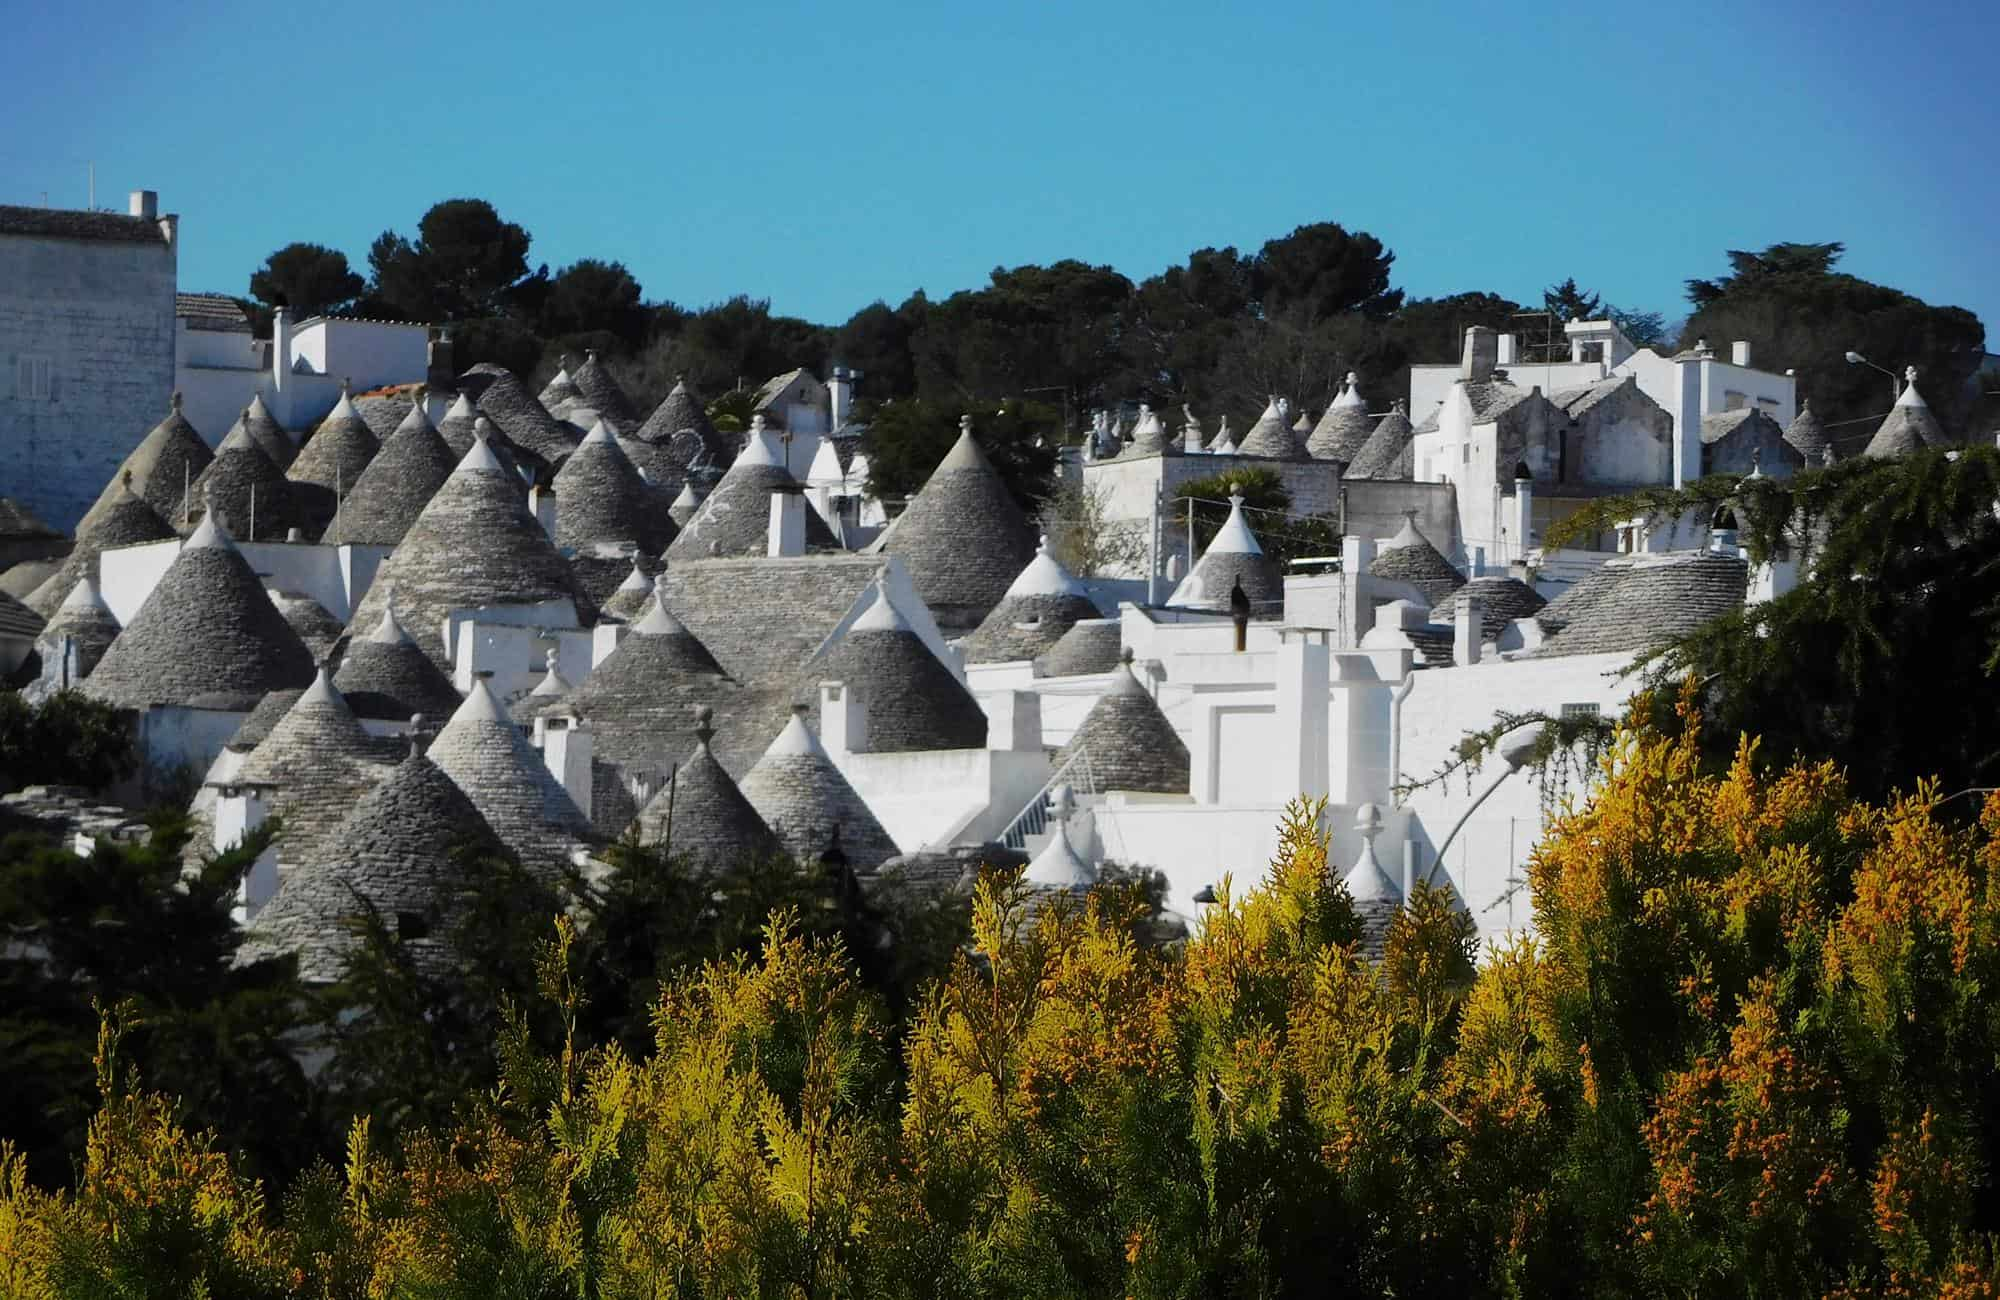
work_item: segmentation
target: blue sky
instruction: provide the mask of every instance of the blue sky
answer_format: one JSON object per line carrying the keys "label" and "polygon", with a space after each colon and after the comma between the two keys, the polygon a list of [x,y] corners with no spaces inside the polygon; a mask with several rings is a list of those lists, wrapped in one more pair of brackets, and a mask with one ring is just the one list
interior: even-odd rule
{"label": "blue sky", "polygon": [[100,205],[146,186],[183,217],[182,288],[241,292],[262,257],[292,239],[341,247],[363,272],[367,245],[387,226],[406,232],[441,197],[484,196],[533,233],[532,262],[622,259],[652,296],[694,306],[746,291],[784,312],[835,323],[870,301],[977,286],[993,266],[1079,257],[1143,278],[1204,245],[1252,247],[1301,223],[1328,219],[1375,233],[1397,252],[1396,282],[1419,296],[1482,288],[1526,300],[1567,274],[1619,304],[1685,315],[1681,280],[1724,271],[1723,250],[1785,240],[1845,240],[1847,271],[1977,311],[2000,341],[2000,170],[2000,4],[1764,2],[1719,6],[1375,4],[985,4],[485,5],[476,9],[370,0],[320,7],[202,1],[176,6],[75,0],[15,8],[0,102],[0,202],[84,205],[87,160],[95,160]]}

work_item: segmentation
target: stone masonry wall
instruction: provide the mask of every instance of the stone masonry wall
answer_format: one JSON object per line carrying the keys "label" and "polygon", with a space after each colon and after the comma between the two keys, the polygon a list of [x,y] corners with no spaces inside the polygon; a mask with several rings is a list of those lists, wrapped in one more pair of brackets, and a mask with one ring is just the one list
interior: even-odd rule
{"label": "stone masonry wall", "polygon": [[[173,382],[176,256],[172,245],[0,236],[0,494],[18,499],[51,525],[69,531],[103,488],[123,458],[166,413]],[[49,397],[36,399],[21,390],[21,357],[48,359],[50,375]]]}

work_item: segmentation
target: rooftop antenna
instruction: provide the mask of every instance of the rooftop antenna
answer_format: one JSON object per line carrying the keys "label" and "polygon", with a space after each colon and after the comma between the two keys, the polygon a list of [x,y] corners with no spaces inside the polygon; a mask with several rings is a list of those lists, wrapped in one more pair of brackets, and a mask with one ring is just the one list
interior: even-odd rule
{"label": "rooftop antenna", "polygon": [[96,211],[95,197],[94,160],[87,160],[88,178],[88,210]]}

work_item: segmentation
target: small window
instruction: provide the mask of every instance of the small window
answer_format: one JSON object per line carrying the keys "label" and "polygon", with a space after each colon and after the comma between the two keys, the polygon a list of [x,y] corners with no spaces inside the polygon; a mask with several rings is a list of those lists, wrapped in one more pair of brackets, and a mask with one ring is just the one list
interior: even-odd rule
{"label": "small window", "polygon": [[1732,411],[1742,409],[1750,403],[1746,394],[1736,391],[1726,391],[1724,397],[1724,411]]}
{"label": "small window", "polygon": [[22,356],[17,358],[16,395],[20,400],[46,401],[51,399],[52,379],[52,365],[48,358]]}
{"label": "small window", "polygon": [[422,913],[410,911],[399,911],[396,915],[398,937],[403,940],[415,940],[427,938],[430,933],[430,925],[428,920]]}
{"label": "small window", "polygon": [[1560,709],[1560,718],[1564,720],[1579,719],[1593,719],[1600,716],[1600,706],[1596,703],[1580,703],[1572,702],[1563,704]]}
{"label": "small window", "polygon": [[1468,442],[1462,446],[1462,464],[1470,465],[1472,445]]}

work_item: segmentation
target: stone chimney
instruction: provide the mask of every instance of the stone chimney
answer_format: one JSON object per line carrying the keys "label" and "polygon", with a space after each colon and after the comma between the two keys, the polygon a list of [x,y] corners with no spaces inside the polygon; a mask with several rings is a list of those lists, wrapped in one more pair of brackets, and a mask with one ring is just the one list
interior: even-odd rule
{"label": "stone chimney", "polygon": [[593,781],[593,738],[585,719],[558,715],[544,719],[536,718],[536,730],[540,732],[543,760],[549,771],[564,788],[587,819],[592,815]]}
{"label": "stone chimney", "polygon": [[1456,602],[1454,613],[1454,663],[1458,666],[1476,665],[1480,660],[1483,631],[1484,601],[1478,597],[1461,595]]}
{"label": "stone chimney", "polygon": [[838,433],[847,423],[851,414],[854,395],[854,382],[861,376],[859,371],[850,371],[846,366],[835,364],[827,385],[829,398],[829,431]]}
{"label": "stone chimney", "polygon": [[448,332],[440,331],[427,345],[426,385],[431,394],[439,395],[456,390],[456,376],[453,360],[453,344]]}
{"label": "stone chimney", "polygon": [[1513,515],[1512,522],[1514,560],[1524,560],[1532,546],[1533,536],[1533,482],[1525,462],[1517,463],[1514,478]]}
{"label": "stone chimney", "polygon": [[1752,343],[1747,340],[1734,340],[1731,345],[1732,364],[1739,367],[1748,368],[1752,367]]}
{"label": "stone chimney", "polygon": [[158,220],[158,205],[157,192],[149,190],[134,190],[129,195],[129,215],[148,220]]}
{"label": "stone chimney", "polygon": [[1489,379],[1498,361],[1498,336],[1492,328],[1474,325],[1465,330],[1461,364],[1461,377],[1469,381],[1484,381]]}
{"label": "stone chimney", "polygon": [[771,492],[767,545],[767,555],[772,558],[801,556],[805,551],[806,503],[803,489],[797,486],[783,486]]}

